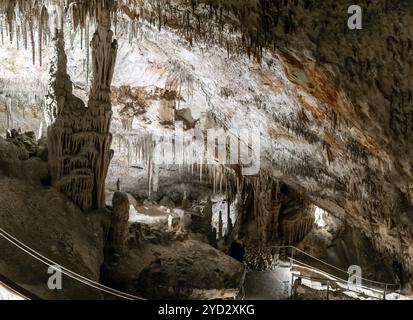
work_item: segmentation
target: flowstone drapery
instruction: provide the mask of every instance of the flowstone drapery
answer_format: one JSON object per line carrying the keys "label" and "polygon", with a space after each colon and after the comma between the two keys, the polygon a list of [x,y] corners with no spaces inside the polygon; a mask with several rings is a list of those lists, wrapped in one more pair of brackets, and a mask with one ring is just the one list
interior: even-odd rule
{"label": "flowstone drapery", "polygon": [[64,50],[64,39],[61,31],[55,42],[56,46],[56,59],[52,62],[51,73],[51,82],[48,95],[47,112],[49,121],[54,122],[49,129],[49,158],[52,183],[84,210],[105,208],[105,180],[113,152],[110,148],[113,136],[109,132],[112,114],[111,105],[111,85],[117,50],[117,40],[112,40],[113,34],[111,30],[110,13],[108,7],[97,8],[97,28],[91,42],[92,53],[93,75],[89,102],[87,109],[83,102],[72,94],[72,84],[68,75],[66,66],[67,60]]}

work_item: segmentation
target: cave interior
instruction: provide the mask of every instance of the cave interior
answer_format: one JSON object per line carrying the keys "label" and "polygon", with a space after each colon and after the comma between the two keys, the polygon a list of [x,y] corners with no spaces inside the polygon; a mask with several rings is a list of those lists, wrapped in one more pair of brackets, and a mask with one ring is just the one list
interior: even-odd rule
{"label": "cave interior", "polygon": [[[41,299],[117,299],[116,292],[145,299],[339,299],[413,299],[413,31],[408,27],[413,18],[413,4],[400,0],[359,1],[364,13],[362,30],[346,29],[350,1],[182,0],[0,0],[0,231],[0,274]],[[63,274],[64,288],[50,291],[48,266],[12,245],[11,236],[55,263],[76,273]],[[236,246],[243,248],[242,260],[233,255]],[[102,288],[88,285],[89,281],[100,284]]]}

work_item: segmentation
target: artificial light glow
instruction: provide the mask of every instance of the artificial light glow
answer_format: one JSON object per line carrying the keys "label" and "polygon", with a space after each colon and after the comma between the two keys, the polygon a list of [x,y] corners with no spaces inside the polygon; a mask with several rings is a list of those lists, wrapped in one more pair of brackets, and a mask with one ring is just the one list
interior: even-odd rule
{"label": "artificial light glow", "polygon": [[326,221],[325,223],[324,217],[326,213],[324,210],[318,207],[316,207],[315,214],[315,224],[320,228],[324,228],[326,225]]}

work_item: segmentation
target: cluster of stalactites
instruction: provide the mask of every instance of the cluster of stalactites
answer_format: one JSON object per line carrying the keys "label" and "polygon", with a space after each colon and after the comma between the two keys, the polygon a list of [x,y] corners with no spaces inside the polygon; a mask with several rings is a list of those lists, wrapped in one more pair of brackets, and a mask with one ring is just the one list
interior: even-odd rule
{"label": "cluster of stalactites", "polygon": [[18,50],[21,48],[27,49],[30,45],[32,52],[33,65],[36,63],[36,50],[39,64],[42,65],[42,53],[44,49],[50,42],[53,36],[53,27],[56,22],[55,15],[49,13],[57,11],[56,9],[52,10],[47,8],[53,5],[53,9],[57,7],[57,1],[44,1],[43,3],[39,1],[6,1],[4,0],[0,2],[0,19],[1,41],[3,46],[8,36],[10,43],[15,43]]}
{"label": "cluster of stalactites", "polygon": [[70,28],[75,31],[80,28],[84,36],[85,47],[89,49],[89,41],[88,37],[90,25],[98,25],[97,20],[103,8],[113,8],[110,13],[112,21],[116,20],[117,7],[114,5],[118,3],[112,0],[51,0],[36,1],[26,0],[0,0],[0,24],[1,44],[4,45],[5,41],[9,41],[19,49],[23,48],[27,50],[31,47],[33,64],[43,65],[42,53],[56,35],[56,31]]}
{"label": "cluster of stalactites", "polygon": [[44,97],[47,91],[47,87],[41,82],[37,81],[33,81],[29,79],[17,81],[13,79],[0,79],[0,87],[4,93],[0,93],[0,106],[6,111],[6,125],[7,129],[18,129],[14,127],[14,116],[20,114],[24,121],[33,107],[43,108],[44,101]]}
{"label": "cluster of stalactites", "polygon": [[279,217],[282,200],[280,186],[281,188],[281,182],[273,177],[265,171],[261,171],[257,176],[246,176],[242,177],[240,185],[238,187],[237,216],[235,229],[239,231],[244,229],[245,224],[249,222],[252,217],[257,231],[257,239],[262,243],[270,243],[275,241],[279,236]]}
{"label": "cluster of stalactites", "polygon": [[75,30],[79,28],[86,30],[89,23],[97,24],[100,8],[110,8],[111,14],[111,21],[117,30],[120,15],[125,16],[129,19],[127,29],[130,36],[130,42],[137,34],[136,21],[145,21],[161,30],[164,26],[175,29],[177,33],[187,40],[191,45],[196,42],[201,42],[210,47],[218,44],[226,48],[229,55],[242,55],[246,53],[261,59],[264,45],[269,47],[274,40],[268,30],[269,26],[264,27],[265,40],[260,33],[252,30],[262,27],[257,18],[257,25],[251,26],[248,19],[249,15],[267,20],[259,15],[265,14],[255,8],[246,7],[242,5],[227,5],[225,1],[212,4],[211,0],[199,1],[144,0],[38,0],[34,1],[18,0],[0,0],[0,15],[8,25],[19,25],[21,29],[27,21],[30,26],[29,30],[39,30],[39,38],[55,29],[51,26],[55,23],[55,9],[61,7],[65,15],[71,23],[71,28]]}
{"label": "cluster of stalactites", "polygon": [[[169,164],[157,161],[156,156],[158,156],[156,147],[159,142],[152,134],[146,134],[142,131],[137,134],[129,134],[127,135],[119,134],[115,136],[116,147],[118,154],[124,154],[126,159],[126,165],[129,167],[137,167],[146,169],[148,174],[148,187],[149,193],[157,191],[161,169],[168,169],[173,170],[183,177],[194,177],[201,183],[210,185],[214,194],[225,194],[228,196],[230,203],[234,202],[241,184],[240,170],[234,166],[228,166],[217,162],[213,163],[206,157],[195,158],[189,157],[187,153],[182,159],[182,164],[180,161],[176,163],[173,161]],[[176,159],[172,148],[168,154],[163,155],[167,159]]]}
{"label": "cluster of stalactites", "polygon": [[115,4],[119,1],[107,0],[0,0],[0,13],[8,23],[19,22],[25,19],[32,20],[36,26],[50,26],[56,22],[54,14],[58,11],[62,10],[59,14],[63,13],[68,14],[73,22],[73,28],[84,27],[86,22],[86,17],[90,17],[90,19],[97,19],[100,8],[109,8],[113,13],[116,9]]}
{"label": "cluster of stalactites", "polygon": [[282,223],[282,228],[283,238],[286,244],[293,244],[297,243],[303,239],[309,232],[313,228],[314,224],[314,216],[310,214],[299,213],[293,218],[284,219]]}

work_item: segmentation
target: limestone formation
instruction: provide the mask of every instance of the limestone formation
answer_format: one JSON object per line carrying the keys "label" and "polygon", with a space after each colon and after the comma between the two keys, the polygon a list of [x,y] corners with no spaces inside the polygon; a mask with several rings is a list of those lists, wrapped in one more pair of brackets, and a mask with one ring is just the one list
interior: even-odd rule
{"label": "limestone formation", "polygon": [[262,174],[257,177],[245,178],[244,177],[240,192],[242,200],[238,210],[239,212],[239,216],[237,222],[237,230],[244,230],[244,225],[252,222],[256,231],[254,235],[255,239],[256,240],[263,244],[270,243],[274,243],[280,238],[279,227],[279,218],[282,201],[279,182],[263,174]]}
{"label": "limestone formation", "polygon": [[11,130],[10,135],[8,135],[7,140],[15,145],[23,152],[27,152],[28,156],[28,157],[33,156],[37,154],[38,146],[34,132],[30,132],[20,133],[16,130],[15,129]]}
{"label": "limestone formation", "polygon": [[290,214],[286,217],[282,219],[281,228],[284,241],[285,245],[293,245],[297,243],[305,237],[313,227],[314,221],[314,216],[303,211],[304,212],[298,212],[294,214]]}
{"label": "limestone formation", "polygon": [[213,216],[212,207],[212,202],[210,196],[202,210],[202,215],[194,215],[192,216],[190,228],[193,233],[198,233],[206,236],[207,242],[216,248],[216,230],[214,233],[212,226],[212,214]]}
{"label": "limestone formation", "polygon": [[129,200],[127,195],[123,193],[119,192],[115,192],[112,201],[113,212],[111,224],[111,237],[112,245],[115,251],[119,254],[124,255],[127,251],[128,247],[129,231]]}
{"label": "limestone formation", "polygon": [[97,29],[91,42],[92,52],[93,78],[88,107],[86,108],[81,100],[72,94],[72,84],[67,73],[67,60],[64,48],[63,32],[60,30],[55,40],[56,56],[51,68],[51,83],[49,88],[47,114],[51,124],[48,135],[49,139],[49,157],[52,180],[53,184],[66,194],[85,211],[105,207],[105,180],[113,153],[110,147],[113,135],[109,132],[112,113],[111,108],[111,82],[115,64],[117,47],[116,40],[112,40],[112,32],[110,28],[110,12],[108,8],[98,7]]}

